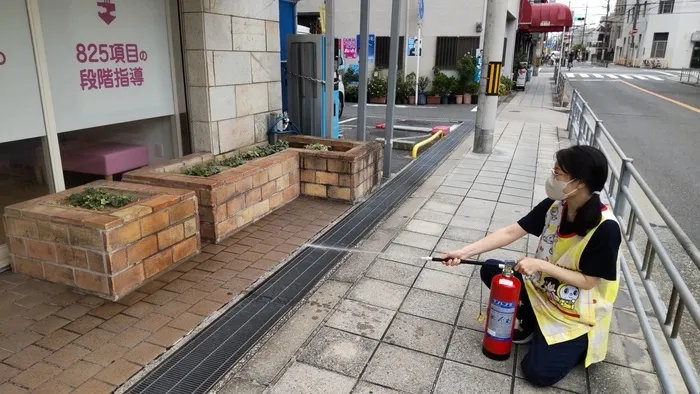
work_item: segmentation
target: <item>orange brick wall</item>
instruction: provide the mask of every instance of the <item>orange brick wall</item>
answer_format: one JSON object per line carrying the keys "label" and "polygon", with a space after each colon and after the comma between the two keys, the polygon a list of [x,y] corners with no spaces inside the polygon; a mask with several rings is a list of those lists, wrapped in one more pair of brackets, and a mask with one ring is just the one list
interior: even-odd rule
{"label": "orange brick wall", "polygon": [[77,287],[105,298],[116,300],[137,287],[150,277],[199,252],[200,240],[198,221],[198,208],[195,194],[190,191],[115,182],[97,182],[87,186],[107,186],[112,189],[135,193],[140,197],[138,201],[118,210],[100,212],[74,208],[56,204],[69,195],[79,191],[84,187],[69,190],[7,207],[3,218],[10,246],[11,261],[13,270],[33,277]]}
{"label": "orange brick wall", "polygon": [[[199,203],[200,229],[202,238],[207,241],[217,243],[236,232],[240,228],[263,217],[273,210],[293,200],[300,195],[299,164],[299,153],[293,150],[288,150],[260,159],[206,178],[185,175],[178,173],[186,167],[181,163],[198,164],[214,161],[216,157],[211,154],[195,154],[163,166],[146,168],[125,174],[124,181],[168,186],[193,190],[197,193]],[[166,171],[178,171],[176,173]]]}

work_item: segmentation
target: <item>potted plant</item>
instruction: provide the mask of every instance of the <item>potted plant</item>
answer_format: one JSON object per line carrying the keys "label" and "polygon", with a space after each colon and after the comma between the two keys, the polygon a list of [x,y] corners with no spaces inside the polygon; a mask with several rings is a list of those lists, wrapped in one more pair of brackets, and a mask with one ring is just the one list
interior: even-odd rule
{"label": "potted plant", "polygon": [[407,104],[409,101],[410,89],[408,81],[403,76],[403,71],[399,71],[397,75],[396,94],[396,104]]}
{"label": "potted plant", "polygon": [[467,104],[471,104],[471,95],[470,86],[473,82],[476,71],[476,59],[468,54],[458,61],[457,68],[457,74],[459,87],[463,95],[463,103]]}
{"label": "potted plant", "polygon": [[462,95],[462,91],[460,90],[458,78],[454,76],[450,76],[452,77],[448,77],[449,85],[449,104],[462,104],[463,99]]}
{"label": "potted plant", "polygon": [[406,76],[405,83],[407,92],[408,103],[411,105],[415,105],[416,103],[415,87],[416,83],[416,75],[414,71]]}
{"label": "potted plant", "polygon": [[375,104],[386,104],[386,98],[388,86],[387,80],[379,71],[375,71],[370,79],[368,84],[368,88],[369,102]]}
{"label": "potted plant", "polygon": [[428,104],[446,104],[449,102],[450,84],[449,78],[436,67],[433,70],[434,77],[432,83],[432,91],[430,96],[428,96]]}
{"label": "potted plant", "polygon": [[418,80],[418,104],[421,105],[425,105],[427,102],[427,90],[430,83],[430,79],[429,78],[425,76],[421,76]]}
{"label": "potted plant", "polygon": [[477,104],[478,100],[479,83],[475,82],[471,82],[467,84],[467,89],[465,93],[465,97],[469,97],[469,103],[473,104]]}

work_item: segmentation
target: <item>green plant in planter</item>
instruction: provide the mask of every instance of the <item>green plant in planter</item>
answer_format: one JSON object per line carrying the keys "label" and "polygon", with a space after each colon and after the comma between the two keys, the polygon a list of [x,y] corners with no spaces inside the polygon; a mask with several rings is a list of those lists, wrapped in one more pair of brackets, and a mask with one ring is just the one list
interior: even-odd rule
{"label": "green plant in planter", "polygon": [[369,97],[378,97],[376,98],[387,97],[388,83],[387,79],[383,76],[381,72],[375,71],[370,79],[368,83],[368,93]]}
{"label": "green plant in planter", "polygon": [[345,101],[348,102],[358,102],[359,95],[359,91],[357,86],[351,86],[353,85],[347,86],[346,84],[345,89]]}
{"label": "green plant in planter", "polygon": [[479,83],[475,82],[470,82],[472,83],[467,84],[467,88],[465,92],[469,94],[474,95],[478,94],[479,90]]}
{"label": "green plant in planter", "polygon": [[207,177],[221,173],[221,169],[216,165],[218,164],[211,162],[213,163],[202,164],[187,168],[182,171],[182,174],[192,176]]}
{"label": "green plant in planter", "polygon": [[331,146],[319,143],[315,143],[313,144],[309,144],[304,147],[305,149],[323,151],[329,151],[331,150]]}
{"label": "green plant in planter", "polygon": [[510,94],[514,84],[512,80],[509,78],[505,76],[501,76],[499,88],[499,96],[504,96]]}
{"label": "green plant in planter", "polygon": [[101,188],[94,188],[88,187],[81,192],[70,195],[67,199],[67,203],[71,206],[86,209],[101,211],[106,209],[119,208],[128,204],[136,200],[136,198],[128,195],[116,194],[105,189]]}
{"label": "green plant in planter", "polygon": [[476,71],[476,61],[474,57],[467,55],[458,61],[457,68],[457,73],[459,88],[464,93],[469,93],[469,84],[473,83],[474,76]]}
{"label": "green plant in planter", "polygon": [[242,158],[239,156],[233,156],[220,162],[221,164],[222,165],[233,168],[243,165],[246,161]]}
{"label": "green plant in planter", "polygon": [[459,87],[458,79],[453,76],[451,76],[447,78],[447,85],[448,95],[452,95],[461,94],[464,92]]}
{"label": "green plant in planter", "polygon": [[343,75],[343,82],[347,90],[348,85],[355,82],[359,82],[359,74],[355,72],[352,68],[348,68]]}
{"label": "green plant in planter", "polygon": [[434,75],[432,83],[432,96],[446,96],[450,94],[450,88],[451,82],[448,76],[435,67],[433,70]]}
{"label": "green plant in planter", "polygon": [[403,103],[407,102],[409,96],[410,96],[413,89],[412,87],[413,85],[409,81],[408,77],[406,78],[403,77],[403,71],[400,71],[397,76],[396,95],[396,103]]}
{"label": "green plant in planter", "polygon": [[421,76],[418,81],[418,90],[419,94],[426,94],[430,83],[430,78],[425,76]]}

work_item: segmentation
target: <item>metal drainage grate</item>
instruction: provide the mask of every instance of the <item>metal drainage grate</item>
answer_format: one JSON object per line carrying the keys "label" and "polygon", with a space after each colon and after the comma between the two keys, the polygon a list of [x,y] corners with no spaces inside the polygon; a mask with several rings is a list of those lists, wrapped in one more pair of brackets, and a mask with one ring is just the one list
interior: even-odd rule
{"label": "metal drainage grate", "polygon": [[[346,252],[336,250],[305,248],[265,282],[172,355],[127,391],[129,393],[175,393],[182,394],[205,393],[215,385],[256,342],[269,329],[313,287],[343,256]],[[353,247],[381,220],[411,194],[454,148],[460,144],[472,128],[472,124],[465,122],[461,127],[437,143],[385,186],[355,209],[317,240],[318,244],[342,248]]]}

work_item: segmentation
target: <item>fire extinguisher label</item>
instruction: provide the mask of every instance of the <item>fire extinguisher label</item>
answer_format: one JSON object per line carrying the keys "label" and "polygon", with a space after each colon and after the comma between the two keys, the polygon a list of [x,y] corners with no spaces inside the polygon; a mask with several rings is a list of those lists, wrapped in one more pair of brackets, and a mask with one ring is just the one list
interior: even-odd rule
{"label": "fire extinguisher label", "polygon": [[495,340],[504,341],[509,341],[511,338],[511,330],[513,326],[513,321],[515,313],[516,304],[513,302],[504,302],[496,299],[492,299],[491,304],[489,320],[487,330],[487,335]]}

